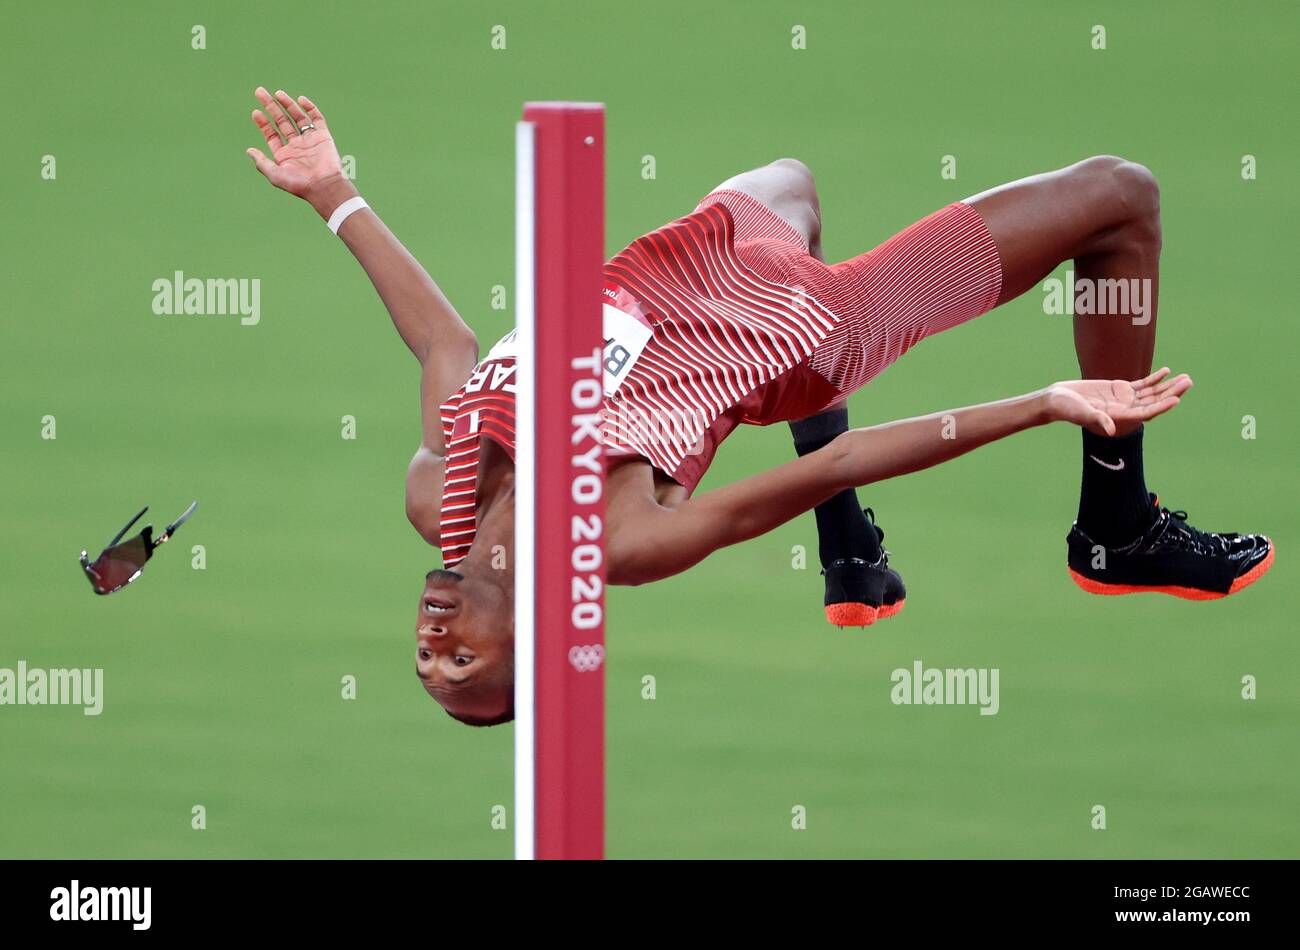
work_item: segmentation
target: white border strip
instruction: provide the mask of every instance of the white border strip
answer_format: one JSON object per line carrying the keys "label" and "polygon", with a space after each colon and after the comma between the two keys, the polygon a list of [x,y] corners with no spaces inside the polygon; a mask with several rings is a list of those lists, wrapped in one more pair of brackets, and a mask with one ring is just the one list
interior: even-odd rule
{"label": "white border strip", "polygon": [[533,123],[520,121],[516,126],[516,241],[515,282],[517,343],[516,372],[515,586],[514,646],[515,652],[514,710],[515,714],[515,859],[532,860],[535,854],[535,521],[536,511],[535,450],[536,364],[535,353],[535,131]]}

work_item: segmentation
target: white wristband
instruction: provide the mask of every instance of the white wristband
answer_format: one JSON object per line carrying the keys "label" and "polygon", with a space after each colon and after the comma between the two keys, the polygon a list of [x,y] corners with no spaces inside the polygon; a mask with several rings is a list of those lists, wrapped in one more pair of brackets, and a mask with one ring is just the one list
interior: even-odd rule
{"label": "white wristband", "polygon": [[365,199],[358,195],[346,200],[336,208],[329,218],[327,224],[332,233],[336,235],[347,218],[360,209],[369,207]]}

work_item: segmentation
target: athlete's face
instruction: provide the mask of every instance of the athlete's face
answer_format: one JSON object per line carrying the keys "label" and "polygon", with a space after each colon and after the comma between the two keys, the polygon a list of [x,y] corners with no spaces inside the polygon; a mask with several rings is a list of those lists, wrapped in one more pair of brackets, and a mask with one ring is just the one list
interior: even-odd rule
{"label": "athlete's face", "polygon": [[513,708],[513,627],[512,578],[504,574],[487,579],[454,571],[436,570],[428,574],[418,609],[416,671],[426,691],[456,718],[484,725],[509,716]]}

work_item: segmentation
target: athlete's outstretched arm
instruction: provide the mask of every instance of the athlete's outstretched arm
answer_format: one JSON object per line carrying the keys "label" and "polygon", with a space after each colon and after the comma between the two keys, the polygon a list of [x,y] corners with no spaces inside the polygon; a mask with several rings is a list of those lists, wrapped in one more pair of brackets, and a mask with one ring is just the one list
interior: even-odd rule
{"label": "athlete's outstretched arm", "polygon": [[[438,377],[445,377],[445,397],[464,381],[476,361],[477,339],[429,275],[371,209],[364,208],[347,217],[338,234],[370,277],[404,342],[425,367],[432,363]],[[265,110],[253,110],[253,120],[269,146],[271,158],[255,147],[247,150],[260,172],[276,187],[306,200],[326,221],[338,206],[359,193],[343,174],[338,151],[322,112],[306,95],[295,100],[281,90],[273,96],[260,86],[255,92]],[[299,130],[310,124],[315,128],[305,132]]]}
{"label": "athlete's outstretched arm", "polygon": [[[421,365],[422,444],[409,465],[407,480],[407,512],[412,523],[429,542],[437,545],[437,501],[440,497],[445,447],[438,406],[468,377],[477,360],[477,339],[426,271],[370,208],[363,208],[347,217],[337,233],[368,274],[401,337]],[[272,95],[261,86],[254,91],[264,110],[253,110],[252,118],[267,143],[272,157],[253,147],[246,150],[258,169],[273,185],[307,201],[326,221],[341,204],[359,193],[343,174],[338,151],[321,110],[306,95],[295,99],[281,90]]]}
{"label": "athlete's outstretched arm", "polygon": [[776,468],[688,500],[675,509],[655,508],[619,527],[610,540],[609,581],[615,584],[640,584],[680,573],[716,550],[767,533],[849,486],[859,486],[930,467],[1022,430],[1055,421],[1068,421],[1104,435],[1114,434],[1116,423],[1143,422],[1170,410],[1192,383],[1186,375],[1168,378],[1168,368],[1136,381],[1067,381],[1021,397],[845,432],[824,448]]}

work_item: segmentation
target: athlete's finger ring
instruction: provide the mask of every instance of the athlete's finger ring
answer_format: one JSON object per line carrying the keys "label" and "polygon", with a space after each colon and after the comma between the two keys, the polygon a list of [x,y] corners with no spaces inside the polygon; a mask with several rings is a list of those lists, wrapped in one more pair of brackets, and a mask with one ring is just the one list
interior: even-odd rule
{"label": "athlete's finger ring", "polygon": [[301,126],[300,127],[300,131],[304,133],[308,131],[315,130],[316,127],[310,122]]}

